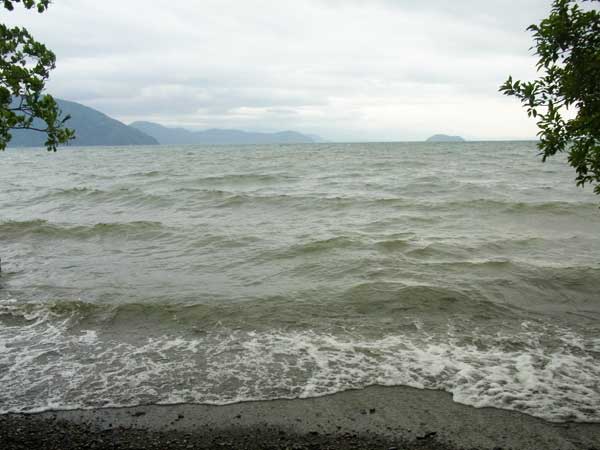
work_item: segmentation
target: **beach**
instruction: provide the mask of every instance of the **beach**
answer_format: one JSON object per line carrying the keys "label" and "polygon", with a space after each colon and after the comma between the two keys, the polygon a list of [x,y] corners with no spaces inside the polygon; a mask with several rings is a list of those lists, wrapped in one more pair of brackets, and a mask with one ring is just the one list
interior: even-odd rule
{"label": "beach", "polygon": [[3,449],[59,448],[65,450],[73,448],[157,448],[190,449],[195,448],[286,449],[324,448],[383,449],[449,449],[575,450],[600,448],[600,424],[570,423],[552,423],[520,413],[492,408],[475,408],[453,402],[451,396],[444,392],[403,387],[385,387],[373,386],[362,390],[348,391],[318,398],[262,401],[217,406],[184,404],[178,405],[151,405],[128,408],[114,408],[47,412],[36,414],[10,414],[0,416],[0,441]]}

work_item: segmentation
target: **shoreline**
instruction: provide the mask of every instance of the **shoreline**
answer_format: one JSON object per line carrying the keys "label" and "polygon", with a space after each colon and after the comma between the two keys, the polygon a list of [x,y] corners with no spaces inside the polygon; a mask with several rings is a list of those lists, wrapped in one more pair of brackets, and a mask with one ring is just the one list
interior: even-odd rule
{"label": "shoreline", "polygon": [[489,408],[476,408],[453,402],[451,394],[442,391],[424,390],[400,386],[394,387],[372,386],[361,390],[352,390],[321,397],[287,400],[267,400],[224,405],[182,404],[53,411],[0,415],[0,446],[4,449],[60,448],[64,450],[78,448],[173,448],[177,449],[210,448],[288,448],[292,449],[317,448],[448,449],[486,449],[541,450],[600,449],[600,423],[553,423],[518,412]]}

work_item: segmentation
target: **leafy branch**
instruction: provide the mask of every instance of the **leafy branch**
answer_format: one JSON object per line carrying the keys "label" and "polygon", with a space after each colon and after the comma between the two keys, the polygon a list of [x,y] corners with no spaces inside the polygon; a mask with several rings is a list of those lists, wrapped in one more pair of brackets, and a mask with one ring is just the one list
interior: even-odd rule
{"label": "leafy branch", "polygon": [[[43,93],[51,71],[55,68],[56,56],[44,44],[37,42],[25,28],[19,27],[10,28],[0,23],[0,150],[4,150],[12,137],[10,130],[27,129],[43,132],[48,136],[44,146],[50,151],[56,151],[58,145],[65,143],[74,138],[74,131],[63,126],[70,116],[63,116],[53,96]],[[26,9],[35,9],[41,13],[49,7],[49,0],[3,0],[3,7],[12,12],[14,5],[21,2]],[[38,118],[46,125],[41,127],[33,123]]]}
{"label": "leafy branch", "polygon": [[[528,30],[533,33],[535,54],[539,57],[536,67],[541,76],[538,80],[526,82],[514,81],[511,76],[499,89],[506,95],[518,97],[529,116],[537,119],[539,146],[544,160],[558,152],[568,151],[568,162],[575,168],[577,185],[593,184],[596,193],[600,195],[600,12],[592,3],[600,0],[554,0],[550,15],[539,24],[529,26]],[[569,111],[575,118],[567,119],[564,114]],[[590,2],[589,7],[584,9],[579,3]]]}

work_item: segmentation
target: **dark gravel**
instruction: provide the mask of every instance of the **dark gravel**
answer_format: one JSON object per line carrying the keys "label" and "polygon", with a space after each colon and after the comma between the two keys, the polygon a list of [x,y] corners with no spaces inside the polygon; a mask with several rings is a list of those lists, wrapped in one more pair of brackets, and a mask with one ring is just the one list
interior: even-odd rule
{"label": "dark gravel", "polygon": [[38,449],[59,450],[82,449],[157,449],[164,450],[217,449],[258,450],[283,449],[290,450],[345,449],[359,450],[363,449],[404,450],[458,450],[437,441],[433,432],[412,442],[391,439],[375,435],[360,435],[351,433],[335,434],[323,434],[316,431],[303,435],[293,434],[280,429],[269,427],[243,428],[227,430],[202,429],[189,433],[178,431],[151,431],[140,429],[118,427],[110,430],[100,430],[88,424],[78,424],[62,420],[42,419],[35,416],[21,415],[0,415],[0,450],[27,450]]}

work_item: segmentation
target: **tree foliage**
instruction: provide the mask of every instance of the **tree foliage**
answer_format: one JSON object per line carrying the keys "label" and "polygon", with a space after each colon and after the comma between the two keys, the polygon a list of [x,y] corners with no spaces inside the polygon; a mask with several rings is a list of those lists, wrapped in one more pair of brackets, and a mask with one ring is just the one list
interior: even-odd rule
{"label": "tree foliage", "polygon": [[[57,146],[74,138],[74,131],[63,126],[70,116],[62,117],[61,112],[52,96],[44,93],[45,85],[51,71],[55,66],[56,56],[44,45],[36,41],[25,28],[19,27],[8,28],[5,24],[0,24],[0,150],[4,150],[11,138],[10,130],[29,129],[45,133],[47,137],[45,144],[48,150],[56,151]],[[41,13],[49,7],[49,0],[1,0],[5,10],[13,11],[15,4],[21,3],[26,9],[34,9]]]}
{"label": "tree foliage", "polygon": [[[538,25],[532,25],[527,29],[533,33],[534,47],[538,56],[537,69],[541,75],[538,80],[528,82],[514,81],[511,76],[500,88],[501,93],[519,98],[530,117],[537,118],[539,145],[544,160],[558,152],[568,151],[568,161],[576,169],[578,185],[582,186],[587,183],[595,184],[595,192],[600,195],[600,13],[593,3],[600,0],[554,0],[550,15]],[[565,118],[566,114],[574,118]]]}

